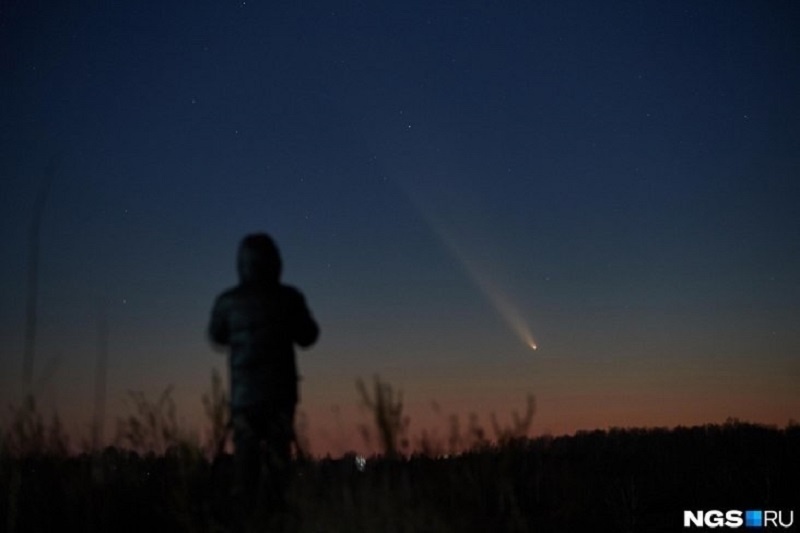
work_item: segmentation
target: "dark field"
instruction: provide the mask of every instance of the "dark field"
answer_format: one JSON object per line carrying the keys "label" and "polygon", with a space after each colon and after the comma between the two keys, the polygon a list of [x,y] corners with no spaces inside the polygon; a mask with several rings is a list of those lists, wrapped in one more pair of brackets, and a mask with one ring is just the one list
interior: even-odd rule
{"label": "dark field", "polygon": [[[779,429],[732,421],[719,425],[671,429],[628,429],[586,432],[567,437],[510,440],[501,445],[487,445],[450,457],[413,456],[399,459],[368,458],[362,472],[355,457],[297,461],[291,497],[293,512],[279,523],[261,515],[252,526],[253,531],[341,531],[345,532],[422,531],[650,532],[683,530],[683,510],[771,509],[800,512],[800,425]],[[45,442],[37,453],[15,454],[6,437],[0,466],[0,529],[21,532],[57,531],[206,532],[231,530],[230,484],[233,464],[228,454],[209,461],[197,446],[175,445],[160,455],[107,448],[102,453],[67,456]]]}

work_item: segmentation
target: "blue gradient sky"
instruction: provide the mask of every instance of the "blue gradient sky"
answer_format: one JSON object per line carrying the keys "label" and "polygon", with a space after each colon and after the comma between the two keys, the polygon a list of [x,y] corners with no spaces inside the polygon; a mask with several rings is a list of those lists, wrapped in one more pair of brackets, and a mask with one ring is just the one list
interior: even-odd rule
{"label": "blue gradient sky", "polygon": [[[200,399],[213,367],[224,369],[224,358],[210,350],[203,334],[213,296],[235,281],[234,252],[242,235],[259,229],[273,234],[285,257],[285,280],[302,288],[323,330],[319,346],[300,356],[303,404],[316,453],[360,445],[354,379],[379,374],[404,390],[414,432],[446,423],[429,405],[435,399],[444,413],[507,414],[524,406],[526,392],[538,397],[536,432],[564,433],[583,428],[719,422],[730,416],[779,425],[800,415],[800,57],[800,8],[795,2],[558,2],[503,7],[479,2],[452,3],[407,2],[378,6],[353,2],[273,3],[211,1],[152,5],[88,2],[76,6],[12,1],[0,13],[0,247],[0,403],[18,402],[21,385],[28,224],[46,163],[53,154],[60,160],[42,224],[39,332],[34,381],[45,409],[57,408],[76,433],[85,430],[91,418],[99,309],[106,311],[110,327],[109,420],[124,411],[125,390],[142,390],[152,397],[171,382],[186,426],[202,427]],[[490,287],[526,321],[541,348],[527,349],[481,288]]]}

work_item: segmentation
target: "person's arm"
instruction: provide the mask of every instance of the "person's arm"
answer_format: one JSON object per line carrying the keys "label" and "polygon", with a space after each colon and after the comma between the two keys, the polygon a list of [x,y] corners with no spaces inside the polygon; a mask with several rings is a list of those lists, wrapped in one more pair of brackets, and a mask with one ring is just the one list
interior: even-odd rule
{"label": "person's arm", "polygon": [[306,348],[311,346],[318,340],[319,334],[319,328],[310,311],[306,304],[304,296],[298,291],[294,290],[293,298],[294,302],[293,308],[292,327],[292,333],[293,341],[301,347]]}
{"label": "person's arm", "polygon": [[216,299],[212,310],[210,322],[208,328],[208,336],[212,343],[219,345],[228,345],[230,342],[230,333],[225,295],[221,295]]}

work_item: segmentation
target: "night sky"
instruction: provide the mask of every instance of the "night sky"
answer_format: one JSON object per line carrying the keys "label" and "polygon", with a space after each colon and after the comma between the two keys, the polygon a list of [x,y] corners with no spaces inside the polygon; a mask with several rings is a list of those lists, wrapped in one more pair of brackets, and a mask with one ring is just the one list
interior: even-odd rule
{"label": "night sky", "polygon": [[[90,427],[99,322],[106,317],[109,334],[107,437],[130,389],[153,397],[171,383],[185,428],[204,427],[200,396],[209,386],[212,367],[227,373],[224,357],[209,346],[205,333],[213,297],[236,282],[235,253],[240,237],[257,230],[273,234],[284,256],[284,281],[302,289],[323,331],[318,346],[299,354],[303,411],[315,454],[364,447],[356,427],[367,420],[358,403],[354,379],[378,374],[404,391],[413,436],[424,430],[446,437],[448,414],[496,413],[502,423],[524,407],[527,392],[537,395],[536,435],[617,426],[668,426],[723,422],[728,417],[781,426],[800,415],[800,4],[787,1],[491,2],[43,2],[14,0],[0,6],[0,405],[18,404],[22,393],[28,235],[36,195],[52,156],[56,169],[41,226],[39,315],[33,386],[45,413],[57,409],[76,438]],[[532,334],[539,350],[528,347],[523,330]]]}

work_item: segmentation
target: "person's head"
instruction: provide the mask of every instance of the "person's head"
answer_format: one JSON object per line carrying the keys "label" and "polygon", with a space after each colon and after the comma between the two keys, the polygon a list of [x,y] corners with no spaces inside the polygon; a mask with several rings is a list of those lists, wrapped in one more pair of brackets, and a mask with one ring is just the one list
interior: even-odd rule
{"label": "person's head", "polygon": [[239,245],[237,265],[241,282],[253,282],[265,284],[279,283],[282,269],[282,263],[279,251],[271,237],[264,233],[246,235]]}

